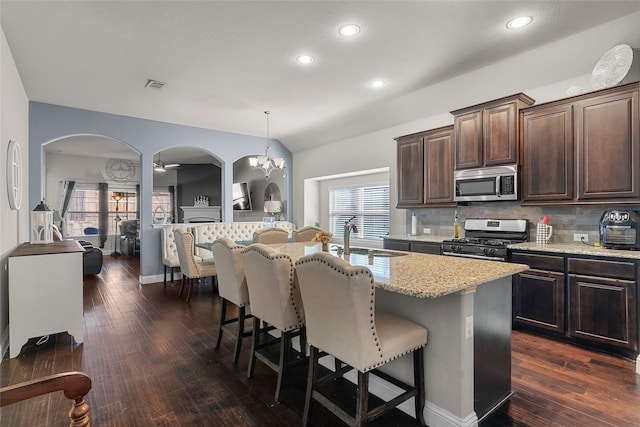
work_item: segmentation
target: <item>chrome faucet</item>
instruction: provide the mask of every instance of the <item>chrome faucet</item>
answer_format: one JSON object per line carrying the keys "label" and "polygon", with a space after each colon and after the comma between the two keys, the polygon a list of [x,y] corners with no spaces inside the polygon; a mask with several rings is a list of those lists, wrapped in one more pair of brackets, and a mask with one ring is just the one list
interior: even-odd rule
{"label": "chrome faucet", "polygon": [[356,233],[358,233],[358,229],[356,225],[350,222],[357,217],[354,216],[345,222],[344,229],[343,239],[344,241],[344,255],[349,255],[350,253],[350,235],[352,231]]}

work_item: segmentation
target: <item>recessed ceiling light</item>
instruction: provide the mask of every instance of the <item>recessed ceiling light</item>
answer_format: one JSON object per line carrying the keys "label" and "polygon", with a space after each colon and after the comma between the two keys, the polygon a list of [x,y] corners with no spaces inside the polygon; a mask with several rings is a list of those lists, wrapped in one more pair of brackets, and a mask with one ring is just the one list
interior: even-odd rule
{"label": "recessed ceiling light", "polygon": [[313,62],[314,62],[315,58],[309,55],[301,55],[296,58],[296,61],[302,64],[309,64]]}
{"label": "recessed ceiling light", "polygon": [[374,88],[380,88],[386,85],[386,81],[385,81],[381,79],[373,79],[375,80],[371,80],[368,84],[369,87]]}
{"label": "recessed ceiling light", "polygon": [[351,37],[356,35],[360,32],[360,28],[358,25],[352,24],[348,24],[341,26],[339,29],[339,34],[346,37]]}
{"label": "recessed ceiling light", "polygon": [[529,16],[522,16],[520,17],[514,18],[507,22],[506,27],[509,29],[515,29],[523,27],[529,24],[533,21],[533,18]]}

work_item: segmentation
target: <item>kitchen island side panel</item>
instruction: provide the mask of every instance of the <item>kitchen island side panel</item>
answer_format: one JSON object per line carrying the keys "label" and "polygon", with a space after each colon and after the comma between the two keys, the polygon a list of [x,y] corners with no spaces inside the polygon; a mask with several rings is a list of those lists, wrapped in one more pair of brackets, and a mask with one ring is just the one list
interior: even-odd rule
{"label": "kitchen island side panel", "polygon": [[[474,411],[474,339],[465,339],[465,318],[474,315],[474,291],[463,291],[433,299],[421,298],[376,289],[376,308],[385,311],[399,315],[424,326],[428,329],[428,342],[425,348],[425,376],[426,400],[424,413],[427,424],[432,427],[447,426],[470,426],[477,425],[477,418]],[[412,358],[402,357],[380,368],[383,371],[390,373],[412,384]],[[402,410],[413,415],[413,400],[401,405]],[[510,283],[511,278],[501,279]]]}

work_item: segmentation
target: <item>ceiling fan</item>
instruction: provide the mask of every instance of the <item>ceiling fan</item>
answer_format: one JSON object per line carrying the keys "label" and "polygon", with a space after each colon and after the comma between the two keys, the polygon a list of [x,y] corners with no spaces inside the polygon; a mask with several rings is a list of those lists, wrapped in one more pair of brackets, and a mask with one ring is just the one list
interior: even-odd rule
{"label": "ceiling fan", "polygon": [[176,163],[167,164],[161,160],[159,155],[158,161],[154,163],[154,171],[159,172],[166,172],[167,169],[172,168],[176,168],[180,166],[180,164]]}

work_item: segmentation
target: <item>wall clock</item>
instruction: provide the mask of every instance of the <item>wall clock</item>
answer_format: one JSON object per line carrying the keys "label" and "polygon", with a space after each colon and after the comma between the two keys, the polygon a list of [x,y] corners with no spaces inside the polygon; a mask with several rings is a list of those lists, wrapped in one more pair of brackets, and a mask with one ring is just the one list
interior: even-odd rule
{"label": "wall clock", "polygon": [[10,140],[8,145],[7,162],[7,188],[9,205],[12,210],[17,210],[21,207],[22,191],[22,163],[20,147],[16,141],[12,141]]}
{"label": "wall clock", "polygon": [[133,161],[126,159],[110,159],[107,163],[106,168],[106,172],[108,177],[112,180],[118,182],[126,182],[130,180],[135,174],[135,165]]}

